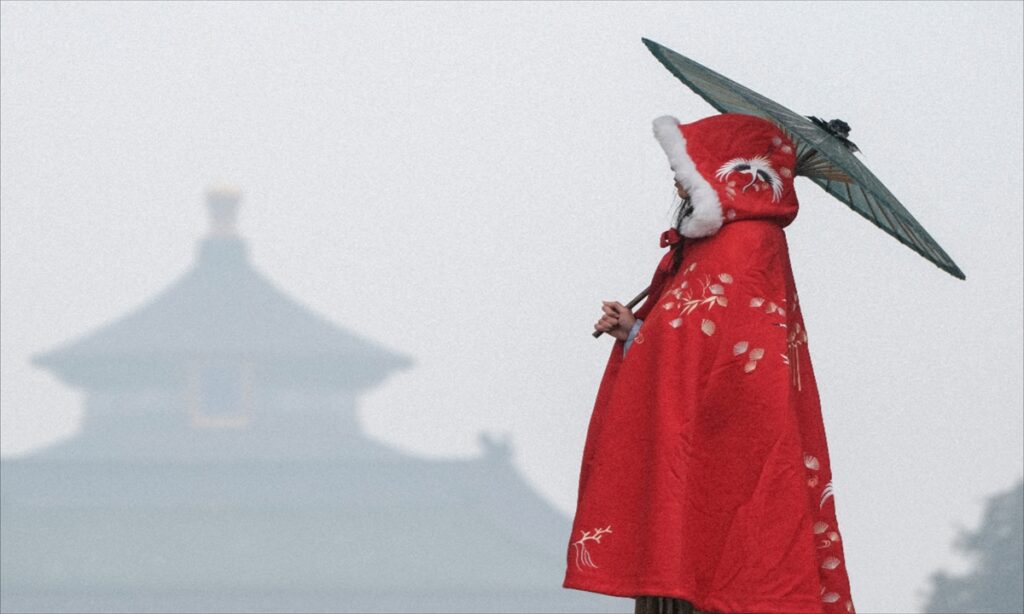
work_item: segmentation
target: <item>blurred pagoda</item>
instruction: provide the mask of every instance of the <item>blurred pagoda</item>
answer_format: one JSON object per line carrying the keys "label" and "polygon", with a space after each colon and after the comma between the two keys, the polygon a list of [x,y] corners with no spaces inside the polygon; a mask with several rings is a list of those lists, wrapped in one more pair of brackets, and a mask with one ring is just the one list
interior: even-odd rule
{"label": "blurred pagoda", "polygon": [[411,456],[363,434],[357,415],[357,398],[413,362],[407,357],[338,327],[285,295],[250,263],[246,242],[234,230],[240,195],[234,188],[215,188],[206,193],[212,228],[200,243],[194,266],[150,301],[92,333],[31,359],[84,394],[84,419],[79,436],[36,453],[0,461],[0,608],[4,611],[103,611],[560,612],[626,611],[626,601],[561,589],[570,522],[530,489],[514,467],[508,442],[481,435],[484,453],[473,459],[428,459]]}

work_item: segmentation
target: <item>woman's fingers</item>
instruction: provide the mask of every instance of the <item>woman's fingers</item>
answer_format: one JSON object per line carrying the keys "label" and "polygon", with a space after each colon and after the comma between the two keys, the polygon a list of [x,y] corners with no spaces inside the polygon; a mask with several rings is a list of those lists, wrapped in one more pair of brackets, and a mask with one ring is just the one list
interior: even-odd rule
{"label": "woman's fingers", "polygon": [[624,320],[628,321],[631,315],[631,311],[625,306],[617,302],[604,302],[602,308],[606,315],[604,317],[613,319],[616,324],[622,324]]}
{"label": "woman's fingers", "polygon": [[629,311],[629,309],[617,301],[603,301],[602,308],[607,314],[614,315],[617,317],[624,313]]}
{"label": "woman's fingers", "polygon": [[609,332],[619,326],[621,317],[630,313],[629,309],[617,301],[602,301],[602,310],[604,314],[595,325],[595,329],[604,332]]}

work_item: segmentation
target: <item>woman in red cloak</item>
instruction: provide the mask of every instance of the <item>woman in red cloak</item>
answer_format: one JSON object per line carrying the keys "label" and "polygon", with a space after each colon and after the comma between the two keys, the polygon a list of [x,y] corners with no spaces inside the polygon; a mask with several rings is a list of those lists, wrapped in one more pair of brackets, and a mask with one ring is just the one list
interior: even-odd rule
{"label": "woman in red cloak", "polygon": [[681,193],[690,197],[677,225],[661,235],[661,246],[670,248],[656,270],[647,299],[635,314],[617,303],[605,303],[605,315],[595,327],[616,337],[595,402],[583,454],[576,512],[568,545],[564,587],[637,599],[637,613],[659,604],[683,612],[826,614],[854,612],[835,510],[828,453],[817,391],[783,229],[796,217],[798,205],[792,181],[797,164],[794,145],[782,130],[762,118],[740,114],[721,114],[683,125],[670,116],[654,120],[654,133],[668,157]]}

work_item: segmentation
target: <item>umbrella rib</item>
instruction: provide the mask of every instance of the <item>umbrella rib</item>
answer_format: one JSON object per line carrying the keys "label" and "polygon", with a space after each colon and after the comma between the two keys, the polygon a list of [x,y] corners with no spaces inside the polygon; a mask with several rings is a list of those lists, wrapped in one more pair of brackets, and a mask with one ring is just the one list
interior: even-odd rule
{"label": "umbrella rib", "polygon": [[[878,204],[873,194],[861,186],[857,186],[861,191],[864,200],[870,209],[877,224],[883,218],[892,229],[886,232],[914,251],[929,259],[935,258],[948,265],[949,258],[943,254],[936,253],[930,244],[914,229],[908,226],[900,214]],[[850,205],[856,202],[851,191],[850,184],[844,184]],[[902,230],[904,234],[901,235],[897,230]]]}
{"label": "umbrella rib", "polygon": [[862,189],[864,199],[873,212],[877,211],[876,215],[884,218],[891,228],[893,232],[891,234],[900,241],[906,243],[904,239],[897,234],[894,234],[897,229],[897,224],[893,224],[893,218],[886,209],[885,207],[881,207],[876,203],[871,194]]}
{"label": "umbrella rib", "polygon": [[945,261],[945,258],[940,258],[939,254],[935,253],[930,244],[913,229],[908,228],[900,215],[894,214],[897,221],[903,229],[914,241],[914,242],[920,246],[922,250],[927,251],[932,257],[936,257]]}
{"label": "umbrella rib", "polygon": [[[908,238],[913,242],[913,245],[908,244],[908,247],[917,248],[914,250],[924,255],[938,258],[944,262],[948,259],[943,258],[932,249],[930,245],[922,238],[916,230],[908,227],[898,212],[891,212],[883,207],[879,207],[890,221],[895,220]],[[866,193],[866,199],[870,204],[874,205],[874,198],[870,193]]]}
{"label": "umbrella rib", "polygon": [[[906,239],[896,232],[898,226],[893,223],[893,216],[889,214],[885,207],[878,206],[871,194],[862,189],[863,199],[867,204],[877,224],[883,218],[889,225],[891,229],[882,228],[889,234],[908,247],[921,254],[923,247],[917,243],[916,238],[901,222],[897,216],[896,221],[908,236]],[[849,184],[845,184],[847,195],[851,203],[855,202]]]}
{"label": "umbrella rib", "polygon": [[[899,242],[914,252],[927,257],[926,252],[933,252],[917,243],[911,243],[897,233],[886,228],[878,219],[874,218],[876,207],[867,197],[865,192],[865,200],[871,208],[869,212],[851,206],[851,210],[880,228]],[[935,266],[960,279],[964,279],[964,272],[943,252],[934,256],[939,262],[929,259]],[[823,183],[818,183],[825,191],[840,196],[833,188],[833,183],[842,183],[849,191],[849,184],[822,179]],[[912,234],[908,234],[909,238],[919,238]],[[848,190],[847,195],[852,199]],[[899,216],[895,217],[899,222]]]}
{"label": "umbrella rib", "polygon": [[[939,255],[930,250],[910,242],[894,232],[887,232],[892,236],[905,245],[909,247],[944,270],[962,279],[964,275],[948,255],[943,252]],[[892,223],[892,215],[900,223],[900,227],[912,238],[917,239],[916,233],[908,230],[901,217],[897,211],[890,211],[888,207],[881,207],[880,209],[885,216],[887,222]],[[874,196],[873,191],[863,186],[858,186],[865,194],[865,200],[868,200],[869,205],[873,205],[869,196]],[[827,153],[819,149],[819,154],[835,166],[836,163],[830,159]],[[891,201],[898,203],[898,199],[891,195]],[[938,258],[941,262],[935,262],[932,257]],[[897,227],[893,226],[892,230],[895,231]],[[885,229],[879,223],[879,227]]]}
{"label": "umbrella rib", "polygon": [[[869,197],[865,193],[864,200],[868,206],[868,210],[871,215],[870,219],[876,224],[891,235],[898,239],[900,238],[892,233],[895,229],[891,222]],[[848,200],[847,202],[852,206],[856,201],[851,191],[849,183],[844,184]],[[883,220],[890,225],[891,231],[880,224]]]}

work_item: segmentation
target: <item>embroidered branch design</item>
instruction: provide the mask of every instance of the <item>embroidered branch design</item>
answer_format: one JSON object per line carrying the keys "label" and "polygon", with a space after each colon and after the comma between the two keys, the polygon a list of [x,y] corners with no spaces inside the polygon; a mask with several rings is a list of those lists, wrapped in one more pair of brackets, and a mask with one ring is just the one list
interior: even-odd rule
{"label": "embroidered branch design", "polygon": [[[728,306],[728,299],[725,295],[726,285],[733,282],[732,276],[727,273],[720,273],[714,282],[708,274],[700,283],[701,287],[698,295],[690,285],[689,279],[682,281],[679,286],[668,293],[677,300],[669,300],[661,305],[665,310],[676,309],[680,310],[677,317],[669,322],[670,326],[677,328],[683,324],[683,316],[689,315],[701,307],[705,307],[709,312],[716,306],[724,307]],[[710,336],[715,332],[715,323],[709,319],[701,319],[701,329],[704,334]],[[685,271],[686,275],[693,270],[695,262]]]}
{"label": "embroidered branch design", "polygon": [[612,533],[610,525],[603,529],[599,528],[595,528],[593,532],[581,530],[582,537],[572,544],[576,551],[576,561],[577,567],[582,569],[581,562],[585,566],[595,568],[599,567],[594,563],[585,543],[588,541],[600,542],[602,536],[607,533]]}

